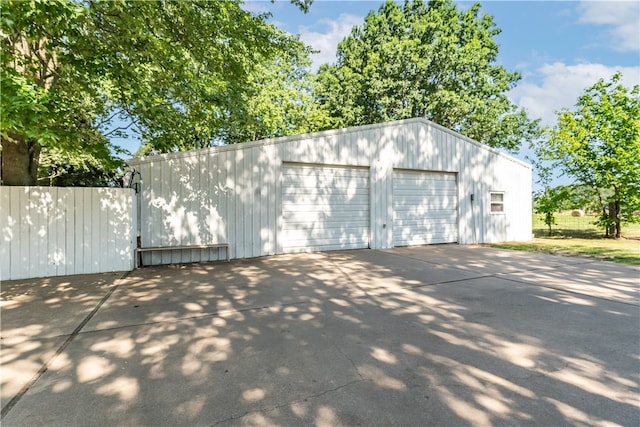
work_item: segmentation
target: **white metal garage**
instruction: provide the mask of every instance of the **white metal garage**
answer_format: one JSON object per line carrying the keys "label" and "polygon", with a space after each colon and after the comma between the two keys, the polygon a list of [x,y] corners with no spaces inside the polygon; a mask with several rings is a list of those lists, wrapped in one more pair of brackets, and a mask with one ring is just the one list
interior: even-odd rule
{"label": "white metal garage", "polygon": [[365,168],[353,168],[317,165],[284,164],[283,168],[282,191],[282,227],[281,240],[283,252],[292,252],[368,248],[369,243],[369,171]]}
{"label": "white metal garage", "polygon": [[458,194],[455,174],[451,173],[405,170],[393,170],[393,207],[394,211],[393,226],[393,240],[394,246],[404,246],[426,244],[449,243],[457,242],[458,236],[457,202]]}
{"label": "white metal garage", "polygon": [[[144,265],[151,264],[226,259],[227,251],[214,248],[203,250],[198,247],[228,245],[231,260],[292,252],[363,248],[383,249],[416,244],[449,243],[469,244],[531,239],[531,166],[506,154],[422,118],[418,118],[219,147],[133,159],[128,162],[139,182],[139,234],[142,247],[179,247],[183,249],[145,254]],[[498,194],[501,202],[498,208],[493,200]]]}

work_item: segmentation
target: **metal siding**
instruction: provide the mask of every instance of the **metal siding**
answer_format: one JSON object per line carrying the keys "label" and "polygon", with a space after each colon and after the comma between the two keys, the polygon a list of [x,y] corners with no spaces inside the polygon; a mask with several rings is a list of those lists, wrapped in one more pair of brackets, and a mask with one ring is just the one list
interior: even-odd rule
{"label": "metal siding", "polygon": [[252,228],[251,233],[252,249],[251,256],[256,257],[261,255],[261,211],[263,207],[260,202],[261,180],[259,157],[259,149],[255,147],[251,149],[251,176],[252,184],[250,188],[250,194],[251,220]]}
{"label": "metal siding", "polygon": [[236,258],[244,258],[244,252],[241,246],[242,241],[239,236],[241,236],[242,216],[242,212],[239,200],[239,194],[241,190],[239,164],[242,164],[241,153],[232,152],[228,153],[230,170],[229,173],[231,185],[229,194],[230,212],[230,216],[229,217],[233,224],[233,227],[230,231],[229,242],[232,247],[232,252]]}
{"label": "metal siding", "polygon": [[[193,194],[192,183],[193,178],[192,173],[194,160],[196,160],[197,156],[185,159],[182,163],[181,174],[179,180],[181,181],[179,197],[179,201],[183,201],[184,209],[179,218],[180,222],[179,224],[181,232],[180,238],[177,243],[179,245],[191,245],[195,243],[194,235],[192,227],[192,222],[193,218],[192,213]],[[194,250],[183,250],[179,251],[171,251],[178,254],[181,262],[186,263],[198,260],[194,256]]]}
{"label": "metal siding", "polygon": [[121,195],[120,197],[123,202],[123,215],[127,215],[127,217],[131,218],[131,226],[129,227],[123,222],[118,223],[123,236],[129,239],[127,240],[118,242],[118,251],[121,262],[122,271],[134,269],[136,261],[135,258],[135,249],[137,245],[137,234],[139,217],[138,216],[138,198],[135,191],[130,191],[128,195],[126,193]]}
{"label": "metal siding", "polygon": [[258,256],[266,255],[270,252],[269,213],[271,208],[268,196],[270,188],[270,183],[273,179],[273,173],[270,167],[268,160],[267,146],[264,149],[259,151],[258,173],[259,185],[259,221],[258,240],[259,246],[257,252]]}
{"label": "metal siding", "polygon": [[[0,211],[6,214],[2,224],[3,240],[0,280],[5,280],[114,271],[122,271],[122,256],[129,267],[133,256],[131,249],[131,230],[134,224],[131,209],[132,190],[126,189],[74,188],[41,187],[13,187],[0,189]],[[119,247],[130,248],[124,253],[119,252]],[[125,206],[128,197],[129,205]]]}
{"label": "metal siding", "polygon": [[219,154],[219,160],[218,164],[221,169],[221,174],[223,186],[220,195],[221,201],[221,205],[224,209],[221,211],[222,219],[225,225],[224,233],[224,241],[221,243],[228,243],[230,256],[235,258],[236,252],[235,243],[233,239],[235,232],[235,222],[233,198],[234,186],[234,172],[232,167],[232,163],[230,159],[230,152],[223,152]]}
{"label": "metal siding", "polygon": [[12,187],[0,186],[0,269],[0,277],[11,277],[10,245],[15,232],[15,227],[16,221],[12,215],[11,192]]}
{"label": "metal siding", "polygon": [[30,271],[29,258],[29,246],[30,240],[29,229],[30,217],[28,217],[29,187],[16,187],[12,189],[12,207],[11,205],[12,216],[17,223],[15,237],[11,240],[12,278],[22,278],[29,277],[28,272]]}
{"label": "metal siding", "polygon": [[[136,168],[140,173],[140,190],[139,197],[140,205],[139,209],[140,215],[139,221],[140,239],[143,246],[150,246],[151,224],[151,205],[150,201],[151,197],[151,188],[152,178],[151,174],[153,162],[138,165]],[[143,254],[143,259],[146,259],[148,254]]]}
{"label": "metal siding", "polygon": [[48,209],[46,221],[43,225],[45,231],[47,256],[45,259],[48,276],[54,276],[58,275],[58,270],[61,260],[64,256],[64,230],[61,223],[64,223],[64,211],[60,209],[57,189],[50,187],[45,187],[43,193],[47,197],[48,204],[45,209]]}
{"label": "metal siding", "polygon": [[[193,182],[195,187],[209,187],[203,197],[211,199],[209,210],[214,209],[219,216],[215,239],[231,243],[231,258],[239,258],[283,252],[282,241],[282,162],[329,164],[370,168],[369,195],[370,200],[369,221],[372,247],[381,248],[393,246],[393,233],[391,225],[393,210],[393,168],[456,172],[458,184],[456,196],[458,204],[457,231],[459,243],[471,243],[475,241],[473,220],[478,241],[484,241],[488,235],[489,219],[485,215],[483,196],[492,183],[487,176],[506,176],[508,186],[520,180],[509,179],[508,174],[530,174],[530,169],[519,162],[423,119],[412,119],[403,121],[280,139],[222,147],[217,147],[191,153],[180,153],[160,156],[131,163],[143,170],[154,162],[168,174],[181,175],[186,173],[180,165],[204,153],[215,153],[218,173]],[[176,200],[176,208],[184,207],[192,215],[196,215],[200,231],[192,231],[188,238],[199,237],[204,241],[211,238],[204,228],[204,207],[198,205],[198,199],[184,202],[182,193]],[[167,213],[157,208],[146,209],[143,201],[142,212],[147,241],[163,234],[163,227],[146,223],[165,220]],[[518,212],[509,210],[509,228],[505,229],[508,237],[526,234],[525,220],[519,221],[510,217]],[[161,196],[170,199],[173,185],[151,186],[147,191],[154,191],[152,199]],[[526,197],[522,198],[509,187],[510,197],[518,197],[518,206],[527,204]],[[201,173],[207,166],[198,166],[192,173]],[[469,200],[471,192],[477,196],[473,206]],[[224,256],[224,251],[217,251],[218,256]],[[215,258],[215,251],[208,258]]]}
{"label": "metal siding", "polygon": [[71,188],[61,188],[59,191],[61,195],[60,199],[65,212],[64,225],[65,234],[64,235],[65,254],[64,267],[59,272],[60,275],[67,275],[72,274],[74,270],[75,252],[75,219],[76,215],[75,208],[75,199],[74,190]]}
{"label": "metal siding", "polygon": [[57,223],[56,219],[63,216],[57,210],[56,201],[58,192],[49,187],[39,187],[41,204],[38,208],[38,215],[41,221],[38,234],[43,246],[37,248],[40,250],[39,267],[45,270],[45,276],[55,276],[57,273],[57,260],[59,257],[59,247],[57,241]]}
{"label": "metal siding", "polygon": [[279,184],[281,181],[281,162],[278,147],[274,146],[267,148],[270,152],[269,161],[269,166],[271,170],[272,182],[270,183],[269,198],[270,207],[269,212],[269,231],[270,241],[269,250],[266,255],[270,255],[278,253],[277,236],[279,214],[278,213],[280,200],[278,199],[279,189]]}
{"label": "metal siding", "polygon": [[[216,169],[213,162],[213,153],[204,151],[201,155],[200,166],[201,171],[200,184],[201,190],[207,203],[203,206],[203,213],[199,218],[199,225],[202,242],[213,242],[215,238],[213,234],[216,219],[215,214],[215,208],[217,204],[214,197],[215,195],[213,186],[215,181],[212,175],[216,174]],[[200,250],[201,254],[201,260],[205,261],[213,259],[217,259],[217,252],[212,248]]]}
{"label": "metal siding", "polygon": [[[158,164],[158,175],[155,187],[158,195],[154,205],[157,220],[152,223],[152,227],[154,227],[155,241],[150,244],[150,246],[161,246],[176,245],[179,243],[175,239],[176,228],[171,226],[176,223],[179,212],[173,211],[171,213],[170,208],[172,200],[176,200],[173,204],[177,205],[180,200],[181,190],[177,177],[181,174],[181,163],[172,159]],[[151,264],[165,264],[170,263],[177,257],[176,262],[180,262],[181,252],[150,252]],[[175,216],[168,221],[167,220],[168,215]],[[173,189],[172,194],[169,189]],[[184,210],[184,205],[180,207]]]}
{"label": "metal siding", "polygon": [[[148,192],[149,194],[148,206],[149,210],[149,215],[143,218],[148,221],[149,235],[143,236],[142,243],[142,247],[156,246],[160,246],[164,228],[160,209],[157,203],[156,197],[162,194],[162,169],[168,166],[168,160],[164,162],[160,161],[156,162],[152,162],[149,166],[150,170],[150,179]],[[161,262],[161,254],[153,253],[145,253],[143,256],[145,265],[152,264],[157,264]]]}
{"label": "metal siding", "polygon": [[[202,175],[207,173],[207,170],[202,168],[202,151],[194,158],[192,162],[188,162],[189,168],[188,174],[189,178],[189,185],[185,187],[185,191],[190,192],[184,196],[188,198],[189,203],[188,205],[189,209],[186,216],[188,244],[193,245],[203,244],[203,221],[206,214],[206,207],[201,205],[207,201],[206,187],[202,185],[201,181]],[[188,251],[182,251],[189,254],[189,262],[199,262],[203,260],[203,249],[193,249]]]}
{"label": "metal siding", "polygon": [[47,218],[49,209],[41,206],[47,202],[42,195],[42,188],[30,187],[28,203],[29,229],[27,230],[29,237],[29,245],[27,246],[29,271],[42,271],[44,276],[50,275],[47,266],[47,247],[46,230]]}
{"label": "metal siding", "polygon": [[283,166],[282,200],[283,222],[281,239],[284,252],[296,252],[300,251],[366,248],[369,243],[369,173],[367,169],[340,168],[336,167],[287,164]]}
{"label": "metal siding", "polygon": [[112,193],[99,188],[99,193],[101,196],[102,209],[105,219],[102,226],[106,234],[105,245],[107,249],[106,257],[110,265],[120,265],[117,249],[117,244],[116,240],[121,232],[116,225],[117,218],[124,214],[121,201]]}
{"label": "metal siding", "polygon": [[75,195],[75,207],[74,211],[75,215],[74,246],[75,247],[74,266],[74,271],[77,271],[78,266],[85,266],[91,264],[92,254],[89,247],[91,243],[89,232],[92,226],[91,197],[91,189],[87,188],[74,189]]}

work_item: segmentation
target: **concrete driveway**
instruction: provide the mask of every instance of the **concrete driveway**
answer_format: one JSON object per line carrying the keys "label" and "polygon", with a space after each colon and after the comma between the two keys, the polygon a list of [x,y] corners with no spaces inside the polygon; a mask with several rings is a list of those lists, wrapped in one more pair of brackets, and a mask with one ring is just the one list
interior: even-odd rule
{"label": "concrete driveway", "polygon": [[445,425],[640,425],[640,337],[639,268],[585,259],[532,254],[469,246],[443,245],[377,251],[367,250],[293,255],[219,263],[143,268],[125,276],[100,274],[2,283],[2,425],[71,425],[400,425],[404,426]]}

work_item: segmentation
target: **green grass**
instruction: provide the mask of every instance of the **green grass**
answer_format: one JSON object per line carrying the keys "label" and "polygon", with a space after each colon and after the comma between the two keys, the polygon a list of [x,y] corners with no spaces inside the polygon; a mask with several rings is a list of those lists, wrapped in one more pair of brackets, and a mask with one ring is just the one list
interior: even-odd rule
{"label": "green grass", "polygon": [[[551,236],[560,236],[577,238],[596,239],[604,237],[604,230],[592,224],[598,218],[594,216],[572,217],[570,212],[566,212],[555,214],[556,223],[552,227],[552,231]],[[544,214],[533,214],[533,233],[535,237],[549,237],[549,228],[543,223]],[[640,223],[622,224],[622,237],[631,239],[640,238]]]}
{"label": "green grass", "polygon": [[583,256],[633,265],[640,265],[640,224],[622,224],[622,239],[610,239],[604,238],[604,231],[595,227],[592,223],[596,218],[592,216],[572,217],[570,212],[556,215],[556,224],[552,228],[552,235],[549,236],[548,229],[542,221],[542,215],[533,214],[533,231],[535,238],[532,242],[512,242],[489,245],[493,247],[533,252],[539,252],[562,255]]}

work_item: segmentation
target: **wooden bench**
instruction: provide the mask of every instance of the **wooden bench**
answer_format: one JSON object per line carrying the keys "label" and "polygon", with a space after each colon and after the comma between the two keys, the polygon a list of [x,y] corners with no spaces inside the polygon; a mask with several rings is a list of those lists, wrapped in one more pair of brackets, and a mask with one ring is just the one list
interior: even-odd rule
{"label": "wooden bench", "polygon": [[230,262],[229,243],[218,243],[216,244],[197,245],[179,246],[172,246],[150,247],[142,247],[136,248],[137,257],[139,262],[139,267],[143,267],[142,254],[144,252],[162,251],[175,250],[183,250],[202,249],[221,248],[225,248],[226,256],[226,261]]}

